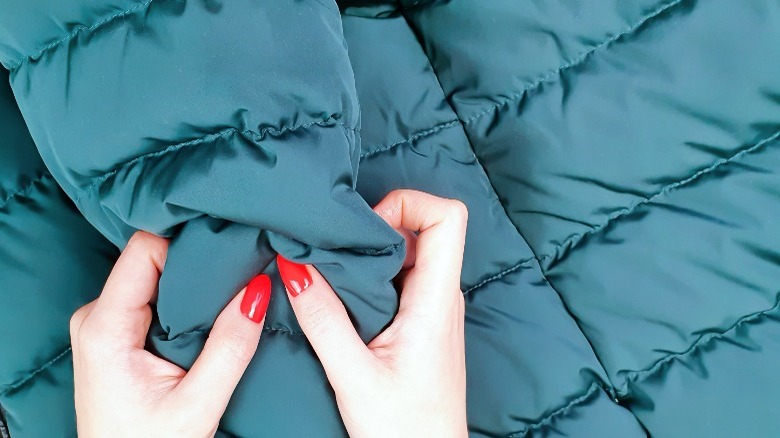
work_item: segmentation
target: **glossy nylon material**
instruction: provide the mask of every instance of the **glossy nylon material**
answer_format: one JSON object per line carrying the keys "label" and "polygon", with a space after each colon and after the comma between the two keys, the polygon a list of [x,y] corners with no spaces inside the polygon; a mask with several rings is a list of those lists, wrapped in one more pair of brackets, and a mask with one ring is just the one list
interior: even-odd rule
{"label": "glossy nylon material", "polygon": [[[780,103],[778,99],[780,6],[774,1],[599,0],[592,3],[491,1],[343,1],[342,16],[330,1],[236,2],[145,1],[55,5],[39,0],[0,13],[0,56],[38,149],[54,176],[92,224],[119,246],[138,227],[173,237],[149,347],[185,367],[197,354],[219,309],[258,269],[270,273],[276,285],[259,351],[229,407],[220,435],[337,436],[344,434],[325,378],[292,314],[272,260],[275,252],[317,264],[347,304],[364,338],[368,339],[392,318],[396,297],[389,283],[404,253],[399,238],[368,209],[392,188],[409,187],[464,200],[470,211],[462,284],[467,301],[468,414],[471,436],[768,436],[778,427],[775,365],[778,359],[778,252]],[[68,332],[55,318],[18,349],[0,384],[14,388],[0,393],[13,434],[48,437],[57,425],[72,430],[72,408],[61,404],[70,397],[68,355],[57,348]],[[41,166],[36,157],[5,146],[0,189],[15,194]],[[27,261],[17,262],[18,246],[2,240],[3,285],[20,285],[33,300],[47,295],[25,282]],[[95,294],[106,273],[71,270],[92,287],[77,290],[69,283],[56,286],[73,308]],[[50,426],[36,421],[30,409],[45,396],[57,411]],[[57,218],[65,212],[35,209],[6,215],[9,220]],[[67,230],[79,226],[66,221],[56,231],[72,242],[91,241]],[[33,149],[16,116],[14,142]],[[23,229],[33,236],[43,224],[26,220]],[[28,196],[55,196],[35,183]]]}
{"label": "glossy nylon material", "polygon": [[118,253],[115,247],[108,242],[85,220],[48,172],[38,154],[17,107],[8,84],[8,72],[0,69],[0,206],[0,341],[0,403],[12,437],[74,435],[73,385],[69,343],[68,320],[76,309],[96,296]]}

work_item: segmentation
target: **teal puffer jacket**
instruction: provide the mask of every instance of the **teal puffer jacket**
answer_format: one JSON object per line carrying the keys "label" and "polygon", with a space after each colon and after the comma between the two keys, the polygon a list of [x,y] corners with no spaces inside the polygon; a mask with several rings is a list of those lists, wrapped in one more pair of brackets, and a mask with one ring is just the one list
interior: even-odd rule
{"label": "teal puffer jacket", "polygon": [[405,250],[403,240],[369,209],[390,190],[405,186],[465,201],[470,213],[462,282],[465,298],[469,428],[473,437],[572,436],[773,436],[780,426],[780,302],[780,3],[775,0],[594,0],[590,2],[491,0],[231,0],[123,0],[71,1],[30,0],[0,3],[0,61],[7,71],[0,78],[0,334],[0,404],[12,438],[75,435],[67,319],[76,308],[96,296],[118,251],[136,229],[144,229],[172,239],[147,348],[184,367],[193,364],[221,307],[260,270],[273,276],[275,288],[259,350],[219,426],[221,436],[344,436],[328,382],[290,308],[273,261],[276,252],[296,261],[315,264],[339,293],[364,340],[372,338],[392,319],[398,303],[391,279],[399,271]]}

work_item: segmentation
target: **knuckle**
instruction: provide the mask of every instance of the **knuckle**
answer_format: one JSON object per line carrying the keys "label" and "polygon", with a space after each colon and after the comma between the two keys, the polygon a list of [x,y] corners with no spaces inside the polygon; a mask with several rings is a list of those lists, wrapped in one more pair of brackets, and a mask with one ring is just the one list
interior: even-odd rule
{"label": "knuckle", "polygon": [[131,248],[137,248],[142,252],[146,251],[151,252],[156,252],[159,246],[160,238],[150,233],[143,231],[137,231],[131,236],[124,250]]}
{"label": "knuckle", "polygon": [[141,231],[137,231],[131,236],[126,245],[125,250],[139,245],[143,245],[147,238],[147,233]]}
{"label": "knuckle", "polygon": [[460,224],[466,224],[468,219],[468,209],[465,204],[461,201],[457,199],[448,199],[447,202],[447,216],[458,222]]}
{"label": "knuckle", "polygon": [[318,303],[309,305],[303,309],[306,316],[306,324],[310,330],[320,331],[327,327],[330,319],[330,315],[326,306]]}
{"label": "knuckle", "polygon": [[157,266],[160,270],[165,263],[167,252],[167,240],[150,233],[143,231],[137,231],[132,235],[124,249],[123,252],[133,253],[137,257],[149,257]]}
{"label": "knuckle", "polygon": [[255,351],[255,345],[253,345],[252,337],[248,331],[239,329],[235,329],[221,341],[223,349],[229,358],[242,362],[249,362],[253,356]]}
{"label": "knuckle", "polygon": [[443,210],[445,220],[461,228],[465,228],[469,218],[469,213],[468,209],[464,203],[458,199],[444,199]]}
{"label": "knuckle", "polygon": [[147,232],[140,230],[134,233],[131,237],[129,241],[129,242],[140,243],[144,243],[149,242],[153,240],[153,235]]}
{"label": "knuckle", "polygon": [[79,328],[81,324],[81,318],[78,313],[78,311],[72,315],[69,323],[69,327],[71,339],[75,338]]}
{"label": "knuckle", "polygon": [[87,314],[87,307],[83,306],[74,312],[70,319],[69,323],[70,335],[73,340],[78,334]]}

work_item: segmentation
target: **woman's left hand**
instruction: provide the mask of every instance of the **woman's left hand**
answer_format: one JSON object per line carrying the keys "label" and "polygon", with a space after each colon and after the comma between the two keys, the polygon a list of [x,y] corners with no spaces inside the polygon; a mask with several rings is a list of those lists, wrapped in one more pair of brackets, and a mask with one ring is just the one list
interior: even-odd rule
{"label": "woman's left hand", "polygon": [[270,279],[263,275],[257,277],[227,305],[217,319],[201,354],[189,372],[144,350],[144,344],[153,314],[149,305],[154,298],[167,253],[168,241],[140,231],[133,236],[117,262],[99,298],[78,310],[70,321],[74,370],[75,400],[79,437],[164,436],[183,436],[202,437],[213,436],[234,390],[257,348],[270,295]]}

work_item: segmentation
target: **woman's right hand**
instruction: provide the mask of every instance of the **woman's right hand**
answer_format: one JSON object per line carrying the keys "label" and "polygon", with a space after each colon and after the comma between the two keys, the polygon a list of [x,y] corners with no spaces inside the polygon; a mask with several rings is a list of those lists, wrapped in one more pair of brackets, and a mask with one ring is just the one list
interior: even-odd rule
{"label": "woman's right hand", "polygon": [[373,210],[407,238],[408,250],[402,273],[402,290],[398,314],[390,326],[366,346],[356,332],[342,303],[326,281],[313,266],[296,264],[278,256],[279,269],[299,323],[320,360],[334,390],[342,419],[351,437],[389,437],[412,436],[463,437],[467,435],[466,416],[466,380],[464,338],[464,300],[459,286],[468,211],[461,202],[410,190],[396,190],[387,195]]}

